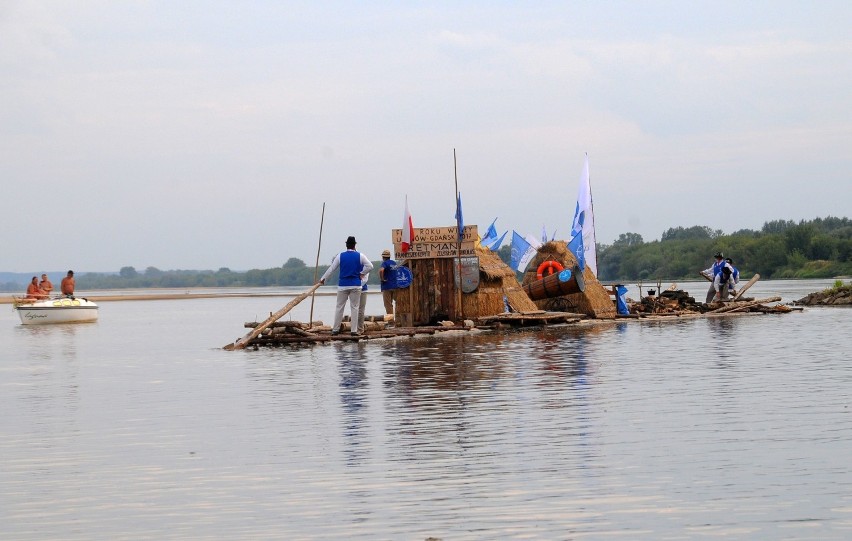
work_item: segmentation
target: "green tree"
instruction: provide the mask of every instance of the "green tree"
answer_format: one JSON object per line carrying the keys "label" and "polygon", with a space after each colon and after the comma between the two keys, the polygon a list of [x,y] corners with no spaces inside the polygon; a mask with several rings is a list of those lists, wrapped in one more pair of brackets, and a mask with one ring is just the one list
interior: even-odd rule
{"label": "green tree", "polygon": [[773,221],[765,222],[761,230],[763,233],[770,234],[782,234],[788,229],[795,226],[795,222],[788,220],[787,221],[781,220],[775,220]]}
{"label": "green tree", "polygon": [[834,257],[836,242],[833,238],[826,234],[818,233],[811,238],[809,248],[807,255],[809,260],[822,260],[837,259]]}
{"label": "green tree", "polygon": [[797,251],[803,254],[809,253],[810,245],[812,239],[816,231],[813,225],[804,223],[788,228],[784,233],[785,244],[787,251],[791,253]]}
{"label": "green tree", "polygon": [[640,234],[636,233],[629,232],[620,234],[618,238],[614,241],[613,246],[624,247],[638,246],[644,243],[642,236]]}
{"label": "green tree", "polygon": [[306,264],[300,259],[291,257],[287,261],[283,266],[283,268],[288,269],[301,269],[306,267]]}
{"label": "green tree", "polygon": [[660,241],[683,240],[690,240],[713,239],[722,235],[722,231],[714,230],[706,226],[691,226],[693,227],[685,228],[681,227],[671,228],[664,232]]}

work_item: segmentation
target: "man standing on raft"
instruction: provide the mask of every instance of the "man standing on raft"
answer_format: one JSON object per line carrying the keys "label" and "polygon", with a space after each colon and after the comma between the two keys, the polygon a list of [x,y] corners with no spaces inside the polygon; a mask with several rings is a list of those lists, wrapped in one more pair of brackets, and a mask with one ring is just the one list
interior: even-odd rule
{"label": "man standing on raft", "polygon": [[356,241],[354,236],[349,236],[346,241],[347,250],[335,256],[331,265],[319,280],[319,284],[325,284],[326,279],[336,270],[340,269],[339,275],[336,307],[332,335],[338,335],[340,332],[345,304],[348,298],[350,306],[351,335],[359,335],[358,315],[362,284],[362,277],[367,275],[374,267],[367,257],[355,250]]}

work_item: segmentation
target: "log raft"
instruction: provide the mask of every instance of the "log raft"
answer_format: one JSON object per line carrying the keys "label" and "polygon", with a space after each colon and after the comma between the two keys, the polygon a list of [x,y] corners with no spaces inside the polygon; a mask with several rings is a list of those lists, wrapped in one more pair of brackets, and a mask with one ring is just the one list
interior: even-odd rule
{"label": "log raft", "polygon": [[[384,316],[367,316],[361,334],[351,336],[349,318],[344,318],[339,335],[332,335],[330,326],[321,321],[303,322],[274,320],[275,314],[264,322],[244,322],[244,328],[252,330],[244,338],[238,341],[239,349],[246,347],[253,349],[260,347],[311,345],[324,343],[356,341],[435,335],[450,331],[465,332],[497,331],[511,327],[540,327],[552,325],[588,324],[605,323],[614,319],[604,320],[590,317],[586,314],[540,310],[524,310],[470,318],[462,322],[441,321],[436,324],[425,324],[413,326],[396,326]],[[769,305],[781,301],[781,297],[772,297],[760,299],[745,298],[708,304],[698,303],[686,292],[671,287],[659,295],[648,295],[637,302],[629,301],[630,314],[618,315],[617,319],[623,321],[627,320],[696,318],[734,316],[746,313],[775,314],[788,313],[794,310],[786,305]]]}
{"label": "log raft", "polygon": [[[305,323],[296,321],[256,322],[245,322],[244,327],[253,331],[248,334],[252,337],[241,340],[241,346],[255,349],[259,346],[307,345],[320,343],[356,341],[434,335],[452,331],[464,332],[494,330],[509,327],[520,327],[576,323],[587,316],[581,314],[536,310],[524,312],[513,312],[482,317],[466,320],[461,324],[448,321],[442,321],[435,325],[421,325],[410,327],[393,326],[382,316],[365,316],[365,327],[359,335],[351,335],[349,317],[345,318],[341,326],[341,332],[337,335],[331,335],[331,327],[320,321]],[[261,326],[260,332],[255,332]]]}

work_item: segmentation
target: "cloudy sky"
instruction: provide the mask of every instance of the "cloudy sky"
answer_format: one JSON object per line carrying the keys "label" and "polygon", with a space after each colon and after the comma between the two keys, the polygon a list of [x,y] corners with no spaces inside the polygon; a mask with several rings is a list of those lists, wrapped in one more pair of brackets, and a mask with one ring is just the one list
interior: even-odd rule
{"label": "cloudy sky", "polygon": [[116,271],[121,267],[173,269],[268,268],[296,256],[312,266],[316,256],[322,205],[326,204],[320,261],[326,264],[352,234],[372,260],[390,245],[390,230],[401,226],[406,194],[416,227],[454,224],[454,148],[466,222],[486,227],[496,216],[498,228],[538,234],[543,225],[561,239],[570,229],[584,154],[589,155],[598,242],[609,243],[627,231],[654,241],[669,227],[704,225],[727,232],[760,227],[767,220],[852,215],[852,2],[766,2],[401,2],[29,1],[4,0],[0,2],[0,184],[4,203],[0,218],[0,271]]}

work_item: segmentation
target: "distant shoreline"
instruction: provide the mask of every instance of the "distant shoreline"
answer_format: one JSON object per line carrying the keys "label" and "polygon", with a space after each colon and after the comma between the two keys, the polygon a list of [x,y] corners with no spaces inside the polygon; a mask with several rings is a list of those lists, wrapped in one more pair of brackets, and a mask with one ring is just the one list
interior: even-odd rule
{"label": "distant shoreline", "polygon": [[[168,300],[198,299],[211,298],[246,298],[269,297],[297,297],[302,292],[284,293],[276,293],[264,292],[250,293],[246,292],[234,293],[220,292],[222,293],[198,292],[186,292],[184,293],[162,293],[140,294],[136,293],[123,295],[119,294],[115,295],[105,295],[101,294],[93,295],[87,295],[83,293],[76,295],[77,297],[84,298],[94,302],[127,301]],[[0,304],[13,304],[13,296],[0,296]],[[316,292],[315,296],[327,296],[336,295],[336,291],[328,292]]]}

